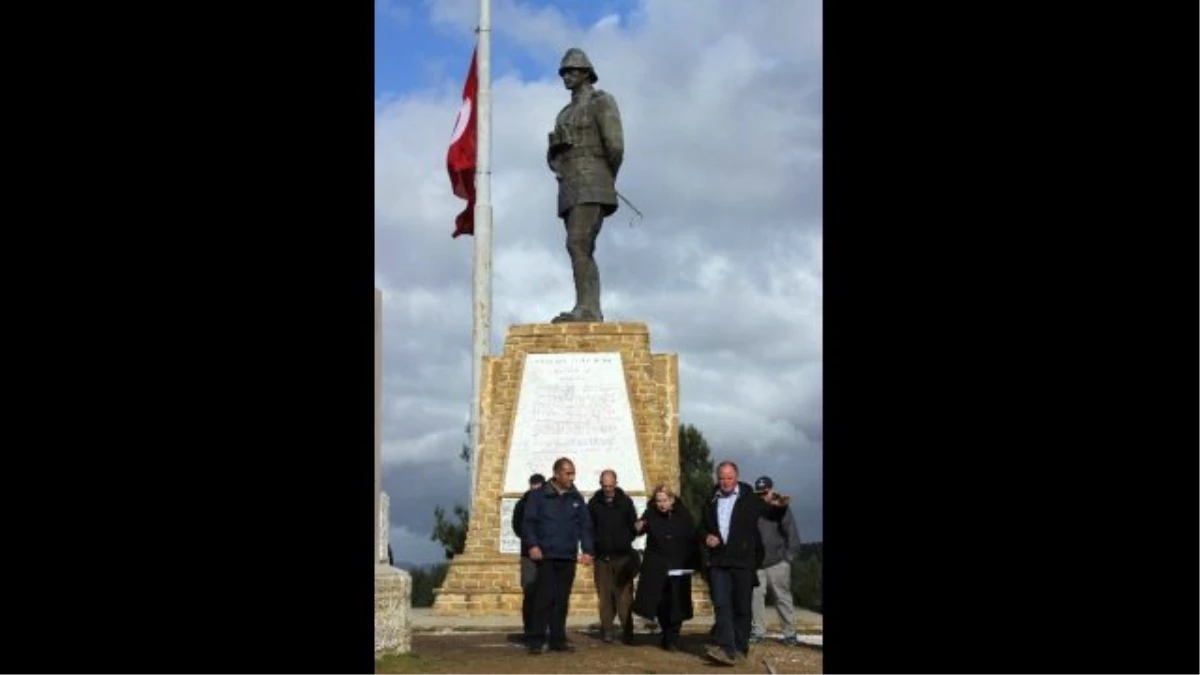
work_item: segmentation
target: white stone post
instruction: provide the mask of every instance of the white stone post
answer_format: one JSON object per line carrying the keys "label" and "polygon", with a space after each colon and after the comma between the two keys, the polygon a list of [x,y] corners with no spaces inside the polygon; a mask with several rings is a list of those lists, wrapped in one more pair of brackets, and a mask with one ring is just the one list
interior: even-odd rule
{"label": "white stone post", "polygon": [[375,573],[375,655],[405,653],[411,651],[411,609],[412,581],[408,572],[389,566],[387,550],[389,541],[388,497],[382,489],[381,427],[382,423],[382,292],[375,288],[375,430],[374,445],[375,461],[374,478],[376,527],[374,540]]}

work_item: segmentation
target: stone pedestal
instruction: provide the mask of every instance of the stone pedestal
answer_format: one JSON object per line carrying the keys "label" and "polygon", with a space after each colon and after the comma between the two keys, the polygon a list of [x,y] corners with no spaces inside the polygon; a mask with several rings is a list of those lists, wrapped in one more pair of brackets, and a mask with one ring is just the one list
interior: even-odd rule
{"label": "stone pedestal", "polygon": [[380,506],[377,541],[375,577],[375,654],[396,654],[410,652],[412,630],[411,615],[412,579],[408,572],[390,566],[388,558],[389,521],[388,516],[389,500],[386,493],[381,492],[378,496]]}
{"label": "stone pedestal", "polygon": [[[522,599],[519,581],[519,547],[510,525],[512,506],[527,488],[528,475],[537,472],[551,477],[553,460],[562,455],[570,458],[576,466],[576,485],[587,499],[598,488],[599,474],[605,467],[617,470],[619,484],[642,510],[654,485],[664,482],[679,490],[677,355],[651,353],[649,331],[645,323],[569,323],[519,325],[509,328],[502,355],[485,358],[482,368],[479,467],[473,493],[470,524],[464,552],[451,561],[446,579],[436,595],[433,612],[439,615],[519,615]],[[570,603],[571,615],[596,615],[598,611],[591,568],[579,566]],[[696,583],[697,613],[708,609],[707,589]]]}
{"label": "stone pedestal", "polygon": [[376,566],[375,575],[375,655],[407,653],[411,650],[411,637],[412,633],[411,612],[412,580],[408,572],[390,566],[385,563]]}
{"label": "stone pedestal", "polygon": [[375,463],[374,476],[376,524],[374,542],[375,580],[375,651],[376,655],[405,653],[411,650],[411,607],[412,585],[411,576],[405,571],[391,567],[388,558],[389,531],[389,499],[382,489],[381,431],[382,411],[382,293],[375,289],[375,434],[374,443]]}

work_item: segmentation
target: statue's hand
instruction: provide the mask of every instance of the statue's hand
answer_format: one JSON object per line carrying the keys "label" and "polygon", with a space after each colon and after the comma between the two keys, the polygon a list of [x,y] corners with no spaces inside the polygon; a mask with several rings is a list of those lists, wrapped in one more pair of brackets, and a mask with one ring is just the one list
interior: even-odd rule
{"label": "statue's hand", "polygon": [[558,180],[561,180],[561,162],[558,151],[552,148],[547,151],[546,159],[549,167],[555,175]]}

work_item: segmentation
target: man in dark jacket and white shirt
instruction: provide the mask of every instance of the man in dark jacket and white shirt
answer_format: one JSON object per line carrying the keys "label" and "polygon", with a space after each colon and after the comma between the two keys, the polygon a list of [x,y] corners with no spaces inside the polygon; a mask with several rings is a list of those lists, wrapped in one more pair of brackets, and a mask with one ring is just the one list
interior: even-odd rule
{"label": "man in dark jacket and white shirt", "polygon": [[[532,629],[527,637],[530,654],[540,654],[548,650],[561,651],[574,651],[567,641],[566,626],[569,599],[578,561],[590,566],[594,553],[592,525],[587,505],[574,485],[575,469],[573,462],[564,457],[554,461],[552,479],[539,490],[531,491],[525,504],[521,532],[523,545],[536,565],[536,598]],[[542,642],[549,626],[549,644]]]}
{"label": "man in dark jacket and white shirt", "polygon": [[761,516],[778,521],[787,512],[788,497],[776,494],[768,501],[756,496],[749,484],[739,481],[737,464],[724,460],[717,466],[717,485],[703,515],[705,532],[704,543],[709,552],[709,579],[716,618],[716,637],[718,645],[707,652],[712,659],[728,665],[747,659],[749,655],[753,588],[757,582],[756,573],[762,564],[764,552],[758,523]]}
{"label": "man in dark jacket and white shirt", "polygon": [[[800,549],[800,539],[793,514],[790,509],[779,519],[773,520],[766,517],[760,517],[758,524],[764,551],[762,566],[757,570],[758,584],[754,589],[752,600],[752,621],[750,643],[760,642],[765,635],[765,599],[768,593],[772,595],[775,608],[780,618],[784,644],[797,645],[793,600],[790,584],[792,567],[791,562]],[[770,476],[762,476],[755,481],[754,492],[765,501],[769,502],[774,494],[774,485]]]}

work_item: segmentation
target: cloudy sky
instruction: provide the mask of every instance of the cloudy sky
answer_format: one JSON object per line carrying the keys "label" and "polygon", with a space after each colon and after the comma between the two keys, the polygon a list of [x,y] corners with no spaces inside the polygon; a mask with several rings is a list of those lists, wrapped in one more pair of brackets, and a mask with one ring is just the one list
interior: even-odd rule
{"label": "cloudy sky", "polygon": [[[555,217],[556,184],[544,163],[546,135],[569,96],[555,73],[566,48],[582,46],[598,69],[598,86],[615,96],[623,118],[627,150],[617,188],[645,214],[639,222],[626,207],[606,221],[597,245],[606,320],[648,322],[654,351],[679,354],[681,420],[702,430],[717,457],[737,460],[745,480],[766,473],[793,498],[801,534],[808,542],[822,539],[822,157],[821,4],[813,0],[493,0],[493,203],[494,209],[493,352],[500,351],[508,325],[546,321],[574,304],[573,288],[561,221]],[[472,239],[449,236],[463,203],[452,195],[445,167],[446,152],[474,42],[479,0],[378,0],[376,7],[375,173],[376,283],[385,293],[384,481],[391,500],[392,544],[398,561],[440,561],[440,547],[429,539],[433,506],[467,501],[468,466],[459,460],[470,396]]]}

